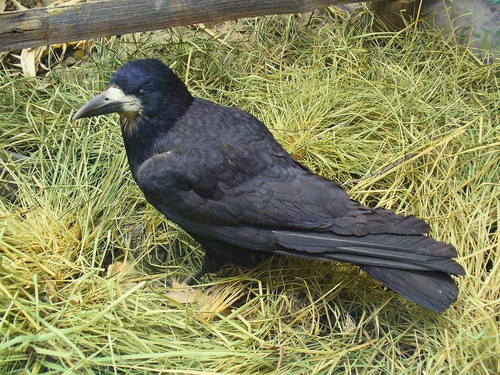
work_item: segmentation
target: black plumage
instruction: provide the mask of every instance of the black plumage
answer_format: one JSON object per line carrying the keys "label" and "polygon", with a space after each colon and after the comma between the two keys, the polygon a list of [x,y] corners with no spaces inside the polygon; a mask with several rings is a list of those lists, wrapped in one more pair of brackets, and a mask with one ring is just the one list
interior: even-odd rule
{"label": "black plumage", "polygon": [[351,199],[339,185],[314,173],[291,156],[274,138],[265,125],[253,116],[239,109],[222,106],[199,98],[193,98],[180,79],[163,63],[153,58],[126,63],[111,79],[109,89],[91,100],[76,113],[74,119],[116,112],[120,114],[123,138],[132,174],[148,201],[168,218],[184,228],[206,251],[202,269],[188,281],[192,283],[208,272],[215,272],[227,262],[249,267],[263,254],[276,253],[306,258],[354,263],[387,286],[429,309],[443,311],[455,301],[459,290],[450,274],[463,275],[465,270],[453,259],[457,254],[453,246],[428,237],[429,225],[413,216],[404,217],[383,208],[370,209]]}

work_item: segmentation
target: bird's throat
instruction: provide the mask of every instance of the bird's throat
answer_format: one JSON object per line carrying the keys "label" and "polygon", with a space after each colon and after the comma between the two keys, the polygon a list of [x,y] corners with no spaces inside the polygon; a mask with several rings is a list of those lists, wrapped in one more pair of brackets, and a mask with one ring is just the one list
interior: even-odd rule
{"label": "bird's throat", "polygon": [[143,124],[140,116],[132,117],[126,117],[121,115],[120,121],[121,125],[122,135],[130,168],[134,178],[137,171],[144,161],[151,157],[155,153],[154,148],[155,142],[158,138],[158,129],[153,126],[147,126],[148,124]]}
{"label": "bird's throat", "polygon": [[140,120],[140,116],[138,113],[134,112],[122,112],[124,113],[120,113],[120,122],[122,130],[123,135],[128,137],[129,138],[133,137],[135,132],[138,130]]}

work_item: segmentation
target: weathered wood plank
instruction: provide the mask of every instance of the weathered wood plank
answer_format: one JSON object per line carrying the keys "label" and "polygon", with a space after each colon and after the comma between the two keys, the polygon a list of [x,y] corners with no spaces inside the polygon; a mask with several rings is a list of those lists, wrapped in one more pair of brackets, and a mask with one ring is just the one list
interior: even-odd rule
{"label": "weathered wood plank", "polygon": [[271,14],[302,13],[323,8],[330,5],[356,2],[360,0],[197,0],[112,0],[49,8],[42,8],[0,13],[0,51],[6,51],[39,46],[135,32],[140,32],[205,22],[220,22],[239,18],[260,16]]}

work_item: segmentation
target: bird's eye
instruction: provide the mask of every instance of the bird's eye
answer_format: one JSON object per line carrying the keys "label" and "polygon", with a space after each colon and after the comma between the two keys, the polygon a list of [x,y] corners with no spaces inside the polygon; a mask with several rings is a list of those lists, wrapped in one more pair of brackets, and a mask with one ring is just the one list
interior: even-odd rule
{"label": "bird's eye", "polygon": [[138,91],[139,96],[144,96],[146,93],[146,91],[142,89],[139,89],[139,93]]}

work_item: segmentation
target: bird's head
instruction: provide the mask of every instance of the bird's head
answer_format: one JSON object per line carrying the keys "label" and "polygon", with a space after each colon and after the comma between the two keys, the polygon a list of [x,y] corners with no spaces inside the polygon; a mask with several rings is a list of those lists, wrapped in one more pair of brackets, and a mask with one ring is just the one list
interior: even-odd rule
{"label": "bird's head", "polygon": [[161,61],[154,59],[144,59],[127,63],[114,74],[110,80],[108,89],[90,100],[79,109],[74,116],[73,120],[113,113],[120,113],[122,129],[124,134],[130,136],[142,125],[146,124],[149,129],[167,127],[171,126],[187,109],[193,100],[193,98],[181,80]]}

